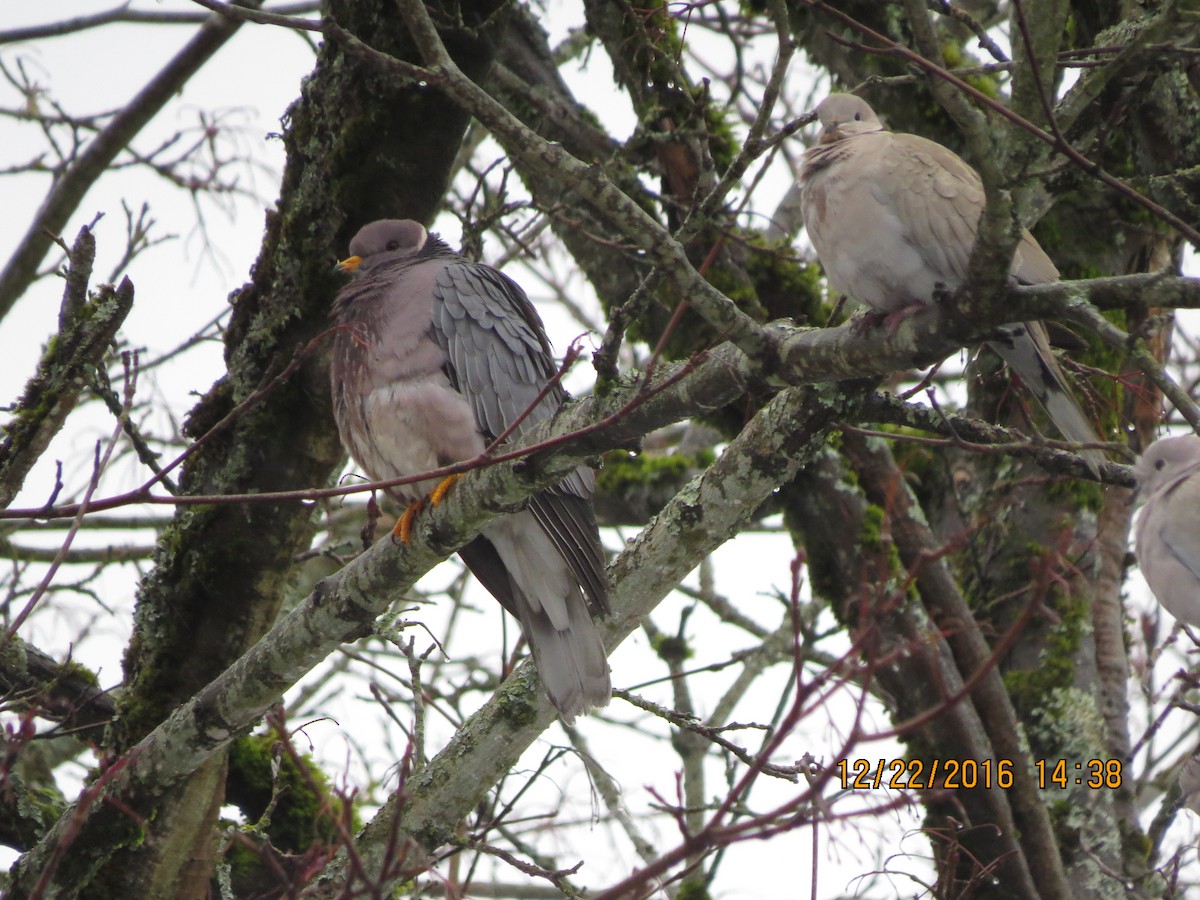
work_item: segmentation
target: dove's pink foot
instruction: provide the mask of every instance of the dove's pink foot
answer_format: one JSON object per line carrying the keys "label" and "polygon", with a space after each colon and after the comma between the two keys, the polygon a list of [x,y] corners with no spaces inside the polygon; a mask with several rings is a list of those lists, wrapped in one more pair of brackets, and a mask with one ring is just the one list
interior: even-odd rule
{"label": "dove's pink foot", "polygon": [[869,312],[856,319],[852,325],[852,331],[856,336],[860,336],[882,325],[886,326],[888,337],[893,336],[900,325],[904,320],[928,308],[928,304],[918,301],[896,310],[888,312],[876,311]]}

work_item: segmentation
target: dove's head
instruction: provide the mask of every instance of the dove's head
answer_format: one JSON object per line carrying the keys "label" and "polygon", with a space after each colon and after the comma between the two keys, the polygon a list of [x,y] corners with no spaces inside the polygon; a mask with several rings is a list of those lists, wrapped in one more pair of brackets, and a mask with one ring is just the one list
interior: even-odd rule
{"label": "dove's head", "polygon": [[337,263],[338,271],[349,272],[358,275],[366,274],[381,266],[398,260],[417,256],[425,247],[429,237],[426,228],[414,220],[385,219],[373,222],[361,228],[352,240],[349,247],[351,256]]}
{"label": "dove's head", "polygon": [[822,127],[818,139],[819,144],[830,144],[848,137],[875,132],[882,132],[884,128],[872,108],[862,99],[854,95],[837,93],[827,96],[817,107],[817,115]]}
{"label": "dove's head", "polygon": [[1139,493],[1147,499],[1171,484],[1200,470],[1200,436],[1185,435],[1164,438],[1155,442],[1144,452],[1135,465],[1134,470],[1139,486]]}

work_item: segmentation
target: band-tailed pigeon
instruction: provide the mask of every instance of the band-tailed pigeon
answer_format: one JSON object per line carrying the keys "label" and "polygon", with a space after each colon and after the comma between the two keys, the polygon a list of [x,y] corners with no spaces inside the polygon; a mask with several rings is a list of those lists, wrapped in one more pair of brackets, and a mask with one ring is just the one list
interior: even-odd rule
{"label": "band-tailed pigeon", "polygon": [[1200,627],[1200,438],[1194,434],[1160,439],[1149,446],[1134,466],[1140,494],[1145,500],[1136,529],[1136,553],[1141,571],[1152,592],[1161,605],[1181,622]]}
{"label": "band-tailed pigeon", "polygon": [[[334,410],[343,445],[371,479],[381,481],[420,473],[476,456],[533,406],[514,432],[513,439],[555,413],[567,395],[557,382],[538,400],[557,372],[540,317],[519,286],[496,269],[464,259],[413,220],[380,220],[363,227],[350,243],[351,256],[338,265],[355,276],[338,294],[332,314],[341,327],[334,340],[331,374]],[[582,465],[557,485],[532,496],[527,509],[495,520],[458,554],[481,583],[519,620],[549,697],[565,721],[608,702],[611,690],[607,656],[590,614],[609,612],[604,558],[591,501],[595,483],[593,470]],[[394,487],[388,493],[409,507],[400,524],[407,525],[433,483],[428,481]]]}
{"label": "band-tailed pigeon", "polygon": [[[981,179],[969,165],[947,148],[919,136],[888,132],[865,101],[850,94],[831,94],[816,107],[822,128],[817,145],[806,151],[801,177],[801,201],[805,226],[831,286],[891,318],[931,304],[936,289],[954,292],[965,278],[985,200]],[[1057,428],[1071,441],[1096,444],[1100,439],[1074,399],[1051,350],[1044,327],[1037,321],[1004,325],[988,343],[1039,399]],[[1058,280],[1058,270],[1026,229],[1016,249],[1010,275],[1021,284],[1037,284]],[[1081,454],[1096,475],[1105,455],[1093,448]]]}

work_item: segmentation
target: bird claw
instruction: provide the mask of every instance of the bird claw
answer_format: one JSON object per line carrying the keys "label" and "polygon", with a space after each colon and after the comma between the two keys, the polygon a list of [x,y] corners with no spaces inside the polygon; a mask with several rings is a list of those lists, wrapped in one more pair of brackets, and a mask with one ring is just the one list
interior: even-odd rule
{"label": "bird claw", "polygon": [[883,312],[875,311],[869,311],[853,318],[850,323],[850,328],[851,334],[855,337],[863,337],[871,331],[875,329],[885,321],[888,314]]}
{"label": "bird claw", "polygon": [[454,483],[461,478],[462,474],[452,474],[444,479],[432,490],[427,499],[419,499],[411,503],[397,521],[391,532],[393,542],[408,544],[410,540],[413,524],[427,501],[434,507],[438,507]]}
{"label": "bird claw", "polygon": [[410,504],[399,518],[391,532],[393,543],[409,544],[413,522],[423,507],[425,500],[419,499]]}
{"label": "bird claw", "polygon": [[452,486],[456,482],[462,477],[462,474],[451,474],[441,481],[431,492],[429,496],[429,500],[435,508],[439,505]]}
{"label": "bird claw", "polygon": [[888,312],[882,311],[871,311],[863,314],[853,321],[851,325],[852,334],[860,338],[870,331],[881,326],[886,326],[887,337],[893,337],[903,321],[927,309],[929,304],[921,302],[914,302],[899,309]]}

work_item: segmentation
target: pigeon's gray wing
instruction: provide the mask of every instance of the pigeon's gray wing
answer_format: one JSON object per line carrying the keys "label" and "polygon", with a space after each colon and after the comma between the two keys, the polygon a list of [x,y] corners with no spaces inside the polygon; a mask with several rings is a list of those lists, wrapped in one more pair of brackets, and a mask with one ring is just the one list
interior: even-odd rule
{"label": "pigeon's gray wing", "polygon": [[[451,263],[439,272],[434,286],[436,311],[432,325],[433,337],[447,353],[446,372],[455,388],[467,398],[482,432],[491,440],[503,433],[528,410],[513,436],[518,436],[534,425],[554,415],[567,394],[557,383],[537,399],[558,371],[539,316],[520,287],[497,270],[463,261]],[[594,487],[594,474],[582,466],[559,484],[532,497],[529,507],[587,593],[589,603],[595,612],[608,612],[605,561],[590,500]]]}
{"label": "pigeon's gray wing", "polygon": [[[539,316],[518,285],[493,268],[456,261],[439,272],[434,288],[438,312],[434,320],[435,337],[446,351],[456,386],[470,401],[482,431],[491,439],[498,436],[531,407],[557,370]],[[537,404],[517,428],[517,435],[555,413],[566,394],[557,384]]]}

